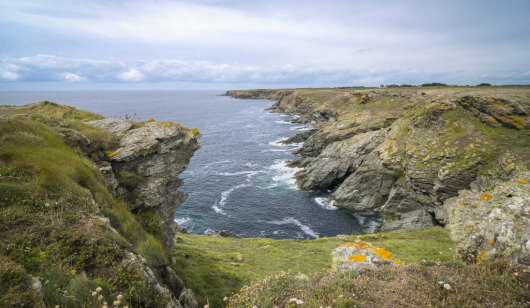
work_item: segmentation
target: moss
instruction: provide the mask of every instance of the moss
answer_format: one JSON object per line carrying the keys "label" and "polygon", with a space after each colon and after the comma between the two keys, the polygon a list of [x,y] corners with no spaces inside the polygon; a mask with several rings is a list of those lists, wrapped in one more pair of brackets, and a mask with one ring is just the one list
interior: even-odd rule
{"label": "moss", "polygon": [[0,256],[0,307],[19,307],[23,306],[28,307],[44,307],[41,303],[43,298],[34,290],[32,288],[28,279],[26,270],[20,265],[3,256]]}
{"label": "moss", "polygon": [[132,172],[124,171],[119,171],[116,173],[116,177],[120,185],[124,187],[129,190],[133,190],[143,181],[143,177]]}
{"label": "moss", "polygon": [[136,215],[141,223],[145,230],[154,235],[159,238],[161,234],[160,223],[158,218],[154,212],[149,210],[142,210],[138,212],[137,211]]}

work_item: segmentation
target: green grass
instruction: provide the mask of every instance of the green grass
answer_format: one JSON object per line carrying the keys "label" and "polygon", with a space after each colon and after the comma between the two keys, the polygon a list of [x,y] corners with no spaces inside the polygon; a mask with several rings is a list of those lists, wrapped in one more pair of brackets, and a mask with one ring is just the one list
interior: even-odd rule
{"label": "green grass", "polygon": [[[346,272],[333,275],[327,272],[321,272],[304,276],[296,273],[281,273],[253,283],[244,287],[236,294],[230,298],[228,307],[245,308],[255,306],[271,308],[276,307],[294,307],[289,299],[294,298],[304,301],[303,307],[501,307],[526,307],[530,298],[528,280],[520,277],[523,273],[512,267],[505,261],[500,260],[493,262],[483,262],[464,267],[442,265],[429,267],[417,265],[381,266],[358,272]],[[439,283],[449,284],[452,290],[446,290]]]}
{"label": "green grass", "polygon": [[[12,109],[0,108],[0,114],[31,114],[0,121],[0,224],[0,256],[4,265],[16,272],[21,271],[40,277],[43,285],[43,300],[46,306],[77,307],[87,307],[98,306],[90,293],[98,286],[102,286],[106,301],[110,302],[121,292],[132,306],[138,306],[151,294],[142,275],[121,267],[120,263],[127,251],[132,250],[144,257],[152,268],[170,265],[167,252],[158,238],[146,231],[124,201],[113,198],[104,184],[103,178],[94,161],[83,156],[78,149],[67,146],[60,132],[65,126],[81,131],[94,143],[103,149],[114,144],[115,139],[100,130],[87,125],[82,121],[100,119],[100,116],[47,102]],[[21,297],[27,297],[27,304],[35,299],[25,282],[16,277],[10,278],[2,274],[1,283],[12,280],[13,288],[3,288],[0,292],[0,304]],[[103,221],[95,219],[96,215],[109,217],[112,225],[119,233],[112,232]]]}
{"label": "green grass", "polygon": [[[177,260],[177,270],[186,281],[188,286],[192,288],[202,303],[210,302],[215,306],[223,304],[222,298],[231,294],[246,284],[282,272],[302,273],[307,274],[329,270],[331,266],[330,254],[333,249],[344,243],[354,240],[358,236],[353,236],[346,238],[335,237],[312,240],[277,240],[261,238],[251,239],[243,239],[210,237],[202,235],[178,234],[178,240],[172,254]],[[427,265],[440,264],[462,264],[457,258],[453,243],[450,239],[447,231],[439,227],[433,227],[419,230],[404,230],[359,236],[360,239],[367,241],[378,247],[383,247],[392,252],[396,258],[407,263],[418,263]],[[237,252],[243,256],[243,262],[237,262]]]}

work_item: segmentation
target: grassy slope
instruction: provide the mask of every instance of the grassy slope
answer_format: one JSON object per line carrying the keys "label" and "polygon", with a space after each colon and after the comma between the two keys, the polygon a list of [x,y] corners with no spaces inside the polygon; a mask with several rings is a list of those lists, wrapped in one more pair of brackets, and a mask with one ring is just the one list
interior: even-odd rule
{"label": "grassy slope", "polygon": [[[243,285],[284,271],[307,274],[329,270],[331,266],[330,254],[333,249],[344,243],[354,240],[357,236],[325,238],[314,240],[298,240],[244,239],[209,237],[200,235],[178,234],[178,240],[173,254],[178,262],[181,276],[185,277],[188,286],[192,288],[202,303],[211,302],[216,307],[222,304],[222,298],[240,289]],[[359,238],[370,242],[377,247],[383,247],[392,252],[396,258],[406,263],[418,263],[427,265],[440,264],[460,264],[455,253],[454,245],[450,239],[446,230],[437,227],[420,230],[405,230],[361,236]],[[242,255],[243,261],[238,263],[237,258],[238,253]]]}
{"label": "grassy slope", "polygon": [[[123,293],[126,302],[131,304],[138,303],[149,293],[142,278],[119,264],[125,252],[131,249],[142,255],[153,265],[168,264],[166,252],[159,240],[145,231],[124,202],[113,198],[104,186],[102,177],[94,162],[84,157],[76,148],[68,148],[59,132],[64,127],[77,129],[85,134],[91,141],[104,147],[113,145],[115,140],[105,131],[86,126],[82,121],[102,118],[98,115],[46,102],[17,108],[0,108],[0,115],[24,114],[0,121],[0,239],[0,266],[7,271],[1,273],[2,284],[6,282],[13,287],[0,289],[0,306],[18,305],[37,306],[43,303],[47,306],[76,307],[97,305],[90,293],[99,285],[106,300],[112,302],[119,293]],[[39,277],[43,287],[43,299],[29,288],[26,273]],[[112,232],[98,216],[104,215],[110,218],[111,224],[120,234]]]}

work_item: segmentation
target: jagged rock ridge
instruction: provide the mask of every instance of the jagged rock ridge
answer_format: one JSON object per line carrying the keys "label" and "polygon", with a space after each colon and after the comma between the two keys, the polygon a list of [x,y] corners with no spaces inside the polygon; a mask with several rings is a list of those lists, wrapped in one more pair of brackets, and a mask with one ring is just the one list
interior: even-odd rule
{"label": "jagged rock ridge", "polygon": [[526,150],[530,144],[528,133],[528,110],[530,103],[530,91],[523,87],[495,89],[463,88],[384,89],[354,90],[345,89],[258,91],[254,97],[252,91],[228,91],[227,95],[246,98],[266,98],[278,100],[270,109],[274,112],[295,114],[299,116],[296,121],[306,123],[313,122],[317,130],[310,136],[303,136],[305,146],[294,152],[302,157],[290,165],[304,168],[295,175],[299,188],[306,190],[332,190],[331,198],[335,205],[357,212],[378,211],[392,218],[382,225],[383,230],[422,227],[437,224],[446,224],[446,218],[441,209],[445,200],[458,195],[458,191],[469,187],[479,173],[487,173],[493,161],[506,151],[513,152],[523,164],[528,164],[528,155]]}

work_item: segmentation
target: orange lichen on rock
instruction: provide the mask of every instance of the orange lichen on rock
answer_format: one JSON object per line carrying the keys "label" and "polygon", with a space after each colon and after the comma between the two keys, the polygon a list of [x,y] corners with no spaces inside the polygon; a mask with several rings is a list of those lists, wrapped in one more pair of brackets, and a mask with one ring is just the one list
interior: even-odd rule
{"label": "orange lichen on rock", "polygon": [[362,262],[366,260],[366,256],[364,255],[353,255],[348,258],[349,261],[360,262]]}
{"label": "orange lichen on rock", "polygon": [[367,247],[370,247],[371,245],[365,242],[362,241],[357,244],[360,249],[363,249]]}
{"label": "orange lichen on rock", "polygon": [[491,194],[487,193],[483,193],[480,197],[480,199],[484,201],[486,200],[490,200],[494,198],[495,197]]}
{"label": "orange lichen on rock", "polygon": [[146,121],[149,123],[151,123],[157,121],[153,118],[150,119]]}
{"label": "orange lichen on rock", "polygon": [[394,264],[398,265],[402,265],[403,263],[400,261],[394,261]]}
{"label": "orange lichen on rock", "polygon": [[117,155],[118,153],[117,151],[113,152],[112,151],[108,151],[107,154],[108,157],[112,157]]}
{"label": "orange lichen on rock", "polygon": [[526,184],[527,182],[527,180],[526,179],[522,179],[518,182],[522,184]]}
{"label": "orange lichen on rock", "polygon": [[199,132],[197,128],[193,128],[192,131],[194,135],[195,133],[195,135],[199,133]]}
{"label": "orange lichen on rock", "polygon": [[384,260],[389,260],[393,259],[392,253],[383,248],[373,248],[375,253],[380,256]]}
{"label": "orange lichen on rock", "polygon": [[162,122],[163,127],[173,126],[175,127],[179,127],[181,126],[177,123],[169,121],[164,121],[166,122]]}

